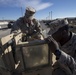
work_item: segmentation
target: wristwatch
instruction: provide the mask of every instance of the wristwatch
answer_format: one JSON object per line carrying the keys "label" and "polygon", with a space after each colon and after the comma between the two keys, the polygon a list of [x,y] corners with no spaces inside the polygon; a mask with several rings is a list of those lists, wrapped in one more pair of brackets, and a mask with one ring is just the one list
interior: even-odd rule
{"label": "wristwatch", "polygon": [[56,60],[58,60],[60,58],[61,52],[59,49],[57,49],[54,54],[56,55]]}

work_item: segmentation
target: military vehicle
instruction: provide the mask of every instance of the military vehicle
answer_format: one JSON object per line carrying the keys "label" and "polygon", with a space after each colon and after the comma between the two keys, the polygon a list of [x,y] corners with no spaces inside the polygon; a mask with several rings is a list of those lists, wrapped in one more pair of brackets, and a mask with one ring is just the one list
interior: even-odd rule
{"label": "military vehicle", "polygon": [[7,28],[12,28],[14,21],[10,21],[7,26],[9,27]]}
{"label": "military vehicle", "polygon": [[0,75],[53,75],[51,74],[52,70],[52,54],[49,49],[48,45],[45,40],[38,40],[23,42],[21,42],[22,37],[22,33],[18,34],[17,36],[13,36],[13,34],[11,34],[7,36],[0,38]]}

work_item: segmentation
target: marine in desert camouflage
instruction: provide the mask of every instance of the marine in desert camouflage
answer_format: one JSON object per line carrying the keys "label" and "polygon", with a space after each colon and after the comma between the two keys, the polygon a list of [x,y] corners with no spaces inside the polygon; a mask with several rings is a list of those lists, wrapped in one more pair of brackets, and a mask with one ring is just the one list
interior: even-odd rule
{"label": "marine in desert camouflage", "polygon": [[[60,48],[59,46],[59,51],[58,49],[56,53],[55,53],[57,61],[55,62],[53,66],[53,70],[52,75],[76,75],[76,34],[72,32],[69,31],[68,22],[66,18],[64,21],[64,22],[56,24],[55,26],[52,21],[52,23],[51,23],[53,26],[50,25],[50,32],[53,32],[51,33],[50,33],[53,37],[59,44]],[[56,22],[60,22],[62,21],[58,21]]]}
{"label": "marine in desert camouflage", "polygon": [[[36,39],[43,39],[42,33],[42,29],[41,29],[39,21],[37,21],[34,17],[34,15],[36,11],[35,9],[31,7],[27,7],[26,10],[25,15],[24,16],[19,18],[14,24],[12,28],[12,31],[10,32],[12,32],[16,35],[21,32],[23,33],[23,35],[25,38],[25,42],[27,40],[33,39],[31,38]],[[26,35],[27,36],[25,36],[25,35]]]}

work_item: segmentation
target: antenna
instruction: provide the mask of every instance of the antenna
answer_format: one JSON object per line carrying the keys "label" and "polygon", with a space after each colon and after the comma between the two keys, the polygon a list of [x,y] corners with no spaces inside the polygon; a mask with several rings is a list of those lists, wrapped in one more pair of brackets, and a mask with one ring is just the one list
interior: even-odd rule
{"label": "antenna", "polygon": [[49,21],[50,19],[50,13],[52,12],[49,12]]}
{"label": "antenna", "polygon": [[51,19],[52,21],[52,12],[53,11],[49,12],[49,21]]}
{"label": "antenna", "polygon": [[20,4],[21,16],[23,16],[23,12],[22,3],[20,3]]}
{"label": "antenna", "polygon": [[20,7],[21,11],[21,15],[23,16],[23,11],[22,6]]}
{"label": "antenna", "polygon": [[51,12],[51,21],[52,19],[52,10]]}

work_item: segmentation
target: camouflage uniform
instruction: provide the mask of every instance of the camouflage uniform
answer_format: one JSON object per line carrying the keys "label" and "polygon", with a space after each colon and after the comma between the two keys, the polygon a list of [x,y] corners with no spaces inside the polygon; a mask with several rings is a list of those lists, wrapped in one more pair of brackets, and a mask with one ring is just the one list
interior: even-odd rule
{"label": "camouflage uniform", "polygon": [[27,38],[31,38],[29,37],[37,39],[41,39],[42,35],[41,32],[42,34],[41,30],[42,32],[40,25],[40,23],[35,19],[34,19],[33,15],[30,15],[32,14],[28,12],[28,11],[34,12],[35,14],[35,10],[33,8],[32,11],[30,10],[32,9],[28,8],[27,7],[27,13],[25,13],[25,16],[18,19],[14,24],[12,28],[12,32],[14,32],[16,34],[20,32],[23,32],[21,33],[26,34]]}
{"label": "camouflage uniform", "polygon": [[[58,54],[58,56],[60,52],[59,60],[58,58],[57,61],[54,63],[53,68],[52,75],[76,75],[76,45],[75,47],[76,43],[76,34],[71,32],[70,31],[71,37],[71,39],[66,43],[65,43],[62,47],[59,43],[60,47],[61,50],[57,50],[59,51]],[[68,25],[68,23],[67,19],[65,19],[61,21],[58,20],[51,22],[50,26],[50,30],[49,33],[52,34],[58,31],[58,29],[67,25]],[[59,57],[56,55],[55,53],[56,57]]]}
{"label": "camouflage uniform", "polygon": [[66,20],[62,19],[60,20],[56,20],[52,22],[49,24],[50,30],[48,33],[48,34],[52,34],[51,35],[57,31],[58,31],[58,29],[64,26],[68,25],[68,21],[65,19]]}
{"label": "camouflage uniform", "polygon": [[[60,46],[60,49],[62,49],[60,51],[61,52],[60,58],[55,62],[55,64],[53,65],[53,72],[52,72],[52,75],[76,75],[76,34],[75,33],[70,32],[72,36],[71,39],[65,44],[63,46]],[[62,50],[62,51],[61,51]]]}
{"label": "camouflage uniform", "polygon": [[60,49],[64,51],[61,51],[61,55],[59,59],[54,65],[53,75],[59,75],[60,72],[60,70],[63,75],[76,75],[76,45],[75,47],[76,43],[76,34],[74,33],[72,33],[72,37],[71,38],[65,45],[61,46],[61,48]]}

